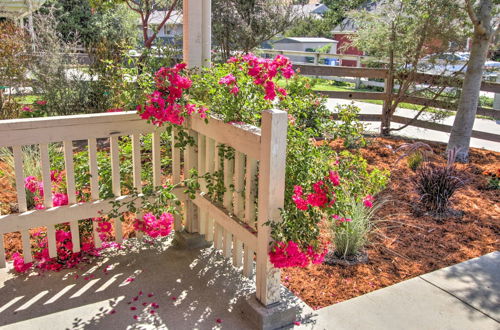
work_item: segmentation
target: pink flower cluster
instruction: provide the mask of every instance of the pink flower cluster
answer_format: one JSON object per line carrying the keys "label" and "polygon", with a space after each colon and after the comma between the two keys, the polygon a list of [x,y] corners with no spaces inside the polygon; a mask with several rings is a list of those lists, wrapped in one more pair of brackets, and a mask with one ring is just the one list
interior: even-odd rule
{"label": "pink flower cluster", "polygon": [[363,202],[364,206],[368,208],[372,208],[373,207],[374,197],[370,195],[368,195],[364,197]]}
{"label": "pink flower cluster", "polygon": [[33,267],[43,270],[47,270],[58,271],[64,268],[75,268],[78,264],[92,256],[99,256],[99,250],[91,243],[83,243],[80,252],[74,253],[71,236],[71,232],[62,230],[56,230],[56,241],[57,257],[53,258],[49,256],[48,244],[46,235],[39,231],[34,233],[33,236],[35,239],[36,251],[33,255],[34,262],[25,263],[23,257],[18,253],[14,253],[12,256],[14,268],[16,272],[23,273],[27,272]]}
{"label": "pink flower cluster", "polygon": [[[291,63],[288,58],[282,55],[278,55],[273,59],[268,59],[260,58],[250,53],[239,57],[232,57],[227,61],[230,63],[240,64],[239,68],[254,79],[254,84],[264,87],[265,95],[264,99],[271,101],[275,99],[278,94],[282,97],[286,96],[287,94],[286,90],[277,86],[273,79],[277,78],[280,75],[286,79],[290,78],[295,74]],[[228,85],[231,89],[231,93],[235,95],[239,92],[237,85],[236,79],[231,73],[221,79],[218,83]]]}
{"label": "pink flower cluster", "polygon": [[332,217],[337,223],[339,225],[343,223],[351,222],[352,220],[353,219],[342,217],[341,217],[338,215],[333,215]]}
{"label": "pink flower cluster", "polygon": [[155,75],[156,90],[151,94],[147,96],[147,100],[144,106],[138,105],[137,109],[142,119],[150,120],[154,124],[159,126],[166,122],[178,125],[182,125],[186,117],[194,112],[198,112],[202,118],[205,118],[207,109],[203,107],[197,107],[186,102],[183,92],[191,87],[192,82],[188,77],[181,75],[186,67],[186,63],[180,63],[171,68],[167,68],[163,67],[158,70]]}
{"label": "pink flower cluster", "polygon": [[335,194],[329,187],[330,184],[334,186],[340,185],[340,178],[337,172],[333,171],[330,171],[328,176],[324,180],[320,180],[313,184],[313,192],[304,196],[303,189],[301,186],[294,186],[294,194],[292,195],[292,199],[298,209],[303,211],[307,210],[309,206],[322,208],[326,206],[332,206],[335,202]]}
{"label": "pink flower cluster", "polygon": [[[54,207],[68,204],[68,197],[66,193],[58,192],[59,188],[63,182],[64,174],[63,172],[59,172],[52,170],[51,173],[52,201]],[[35,208],[39,210],[46,208],[43,204],[44,190],[43,185],[43,181],[39,181],[36,177],[32,176],[25,177],[25,188],[32,193],[35,203]]]}
{"label": "pink flower cluster", "polygon": [[147,235],[153,238],[167,236],[171,233],[174,220],[174,216],[170,213],[164,213],[161,214],[158,219],[153,213],[147,213],[143,215],[142,219],[136,219],[134,223],[134,227],[136,230],[144,232]]}
{"label": "pink flower cluster", "polygon": [[305,251],[301,249],[297,243],[293,241],[286,242],[279,242],[274,246],[269,254],[270,261],[276,268],[299,267],[306,267],[312,264],[321,264],[327,251],[324,247],[318,253],[310,244]]}

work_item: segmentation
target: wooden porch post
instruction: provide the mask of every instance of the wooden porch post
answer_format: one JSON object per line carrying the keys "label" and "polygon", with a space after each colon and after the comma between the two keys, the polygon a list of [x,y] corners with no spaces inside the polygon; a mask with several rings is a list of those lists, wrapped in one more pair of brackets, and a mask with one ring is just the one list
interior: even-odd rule
{"label": "wooden porch post", "polygon": [[268,221],[281,221],[280,209],[284,207],[285,173],[286,150],[287,136],[287,112],[277,110],[263,111],[262,117],[261,138],[261,152],[259,172],[258,201],[258,238],[256,272],[256,296],[259,302],[265,306],[269,306],[280,301],[280,270],[273,267],[269,260],[268,254],[271,240],[270,227],[264,224]]}
{"label": "wooden porch post", "polygon": [[187,63],[189,68],[198,67],[210,64],[211,54],[211,0],[183,0],[183,60]]}

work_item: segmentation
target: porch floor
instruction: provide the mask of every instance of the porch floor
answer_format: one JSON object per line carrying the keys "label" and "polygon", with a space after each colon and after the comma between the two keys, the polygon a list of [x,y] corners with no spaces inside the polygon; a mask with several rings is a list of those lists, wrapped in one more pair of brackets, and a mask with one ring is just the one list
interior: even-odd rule
{"label": "porch floor", "polygon": [[[6,269],[0,270],[0,327],[7,329],[126,329],[209,329],[216,328],[239,329],[252,329],[251,325],[241,317],[238,304],[255,290],[254,282],[245,278],[212,248],[197,250],[176,249],[169,240],[153,244],[143,243],[139,244],[137,240],[128,240],[126,250],[114,251],[97,264],[85,265],[76,270],[65,270],[57,273],[47,272],[39,276],[15,276]],[[142,305],[152,303],[158,304],[158,308]],[[113,268],[106,271],[106,267]]]}

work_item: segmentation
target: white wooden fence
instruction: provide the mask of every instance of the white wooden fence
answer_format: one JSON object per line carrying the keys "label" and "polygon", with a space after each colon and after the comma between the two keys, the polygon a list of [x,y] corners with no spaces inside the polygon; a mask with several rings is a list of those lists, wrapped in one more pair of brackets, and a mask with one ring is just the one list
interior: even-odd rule
{"label": "white wooden fence", "polygon": [[[120,163],[118,140],[119,136],[131,136],[132,146],[133,180],[134,187],[140,192],[142,188],[141,175],[141,152],[140,135],[152,134],[152,155],[153,185],[161,185],[162,176],[171,175],[173,183],[179,183],[183,175],[195,167],[201,175],[223,169],[225,191],[222,206],[208,199],[206,182],[200,182],[201,189],[194,200],[187,199],[181,188],[174,192],[184,203],[184,219],[177,218],[174,225],[176,231],[185,230],[192,233],[200,233],[227,257],[232,259],[233,266],[240,267],[247,278],[253,275],[255,262],[256,296],[265,306],[279,301],[279,270],[273,268],[268,259],[270,229],[263,224],[269,220],[280,221],[279,209],[283,207],[285,170],[287,116],[285,112],[274,110],[262,113],[262,127],[228,124],[210,117],[208,124],[200,118],[192,117],[185,123],[189,133],[197,142],[196,146],[187,147],[183,158],[179,149],[174,147],[175,141],[171,138],[172,164],[172,173],[162,173],[161,162],[160,134],[162,129],[147,123],[134,112],[10,120],[0,121],[0,147],[12,147],[14,157],[17,198],[19,213],[0,215],[0,268],[6,267],[3,234],[19,231],[22,237],[23,255],[26,262],[32,261],[29,229],[46,226],[50,257],[56,257],[55,225],[70,222],[74,252],[80,251],[78,220],[96,217],[111,210],[110,200],[127,200],[128,196],[121,196]],[[39,145],[44,191],[44,210],[28,210],[24,180],[22,145]],[[69,205],[53,207],[51,193],[49,143],[63,142]],[[73,142],[87,139],[89,159],[91,202],[77,203],[75,192],[75,178],[73,152]],[[116,197],[106,200],[100,199],[97,154],[97,138],[109,138],[113,193]],[[220,159],[218,149],[222,144],[234,149],[234,159]],[[122,223],[115,218],[115,241],[122,242]],[[101,243],[94,227],[94,243],[99,247]]]}

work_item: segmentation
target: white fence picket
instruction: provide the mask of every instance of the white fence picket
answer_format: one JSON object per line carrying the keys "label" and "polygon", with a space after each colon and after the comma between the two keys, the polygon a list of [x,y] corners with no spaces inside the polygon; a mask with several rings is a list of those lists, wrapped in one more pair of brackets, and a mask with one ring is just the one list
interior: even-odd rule
{"label": "white fence picket", "polygon": [[[119,144],[118,142],[119,136],[113,134],[110,138],[110,153],[112,188],[112,192],[115,197],[121,196],[121,186],[119,154]],[[123,240],[123,234],[122,223],[119,217],[114,219],[114,224],[115,238],[116,242],[121,243]]]}
{"label": "white fence picket", "polygon": [[5,268],[6,266],[5,250],[4,243],[4,236],[1,232],[0,234],[0,268]]}
{"label": "white fence picket", "polygon": [[74,169],[73,148],[73,144],[71,140],[67,140],[63,142],[64,148],[64,155],[66,174],[67,191],[69,204],[76,204],[76,198],[75,175]]}
{"label": "white fence picket", "polygon": [[13,146],[14,165],[14,169],[16,180],[16,188],[17,194],[18,208],[20,213],[27,211],[27,206],[25,186],[24,178],[23,163],[23,155],[21,146],[15,145],[17,146]]}
{"label": "white fence picket", "polygon": [[[205,169],[206,173],[214,174],[215,168],[215,142],[213,139],[206,137],[206,143],[205,141],[206,146],[205,161]],[[208,242],[214,241],[214,220],[208,211],[207,213],[207,218],[205,232],[205,237]]]}
{"label": "white fence picket", "polygon": [[153,173],[153,187],[157,187],[161,185],[161,174],[162,176],[161,167],[161,136],[159,131],[155,130],[152,134],[152,151]]}
{"label": "white fence picket", "polygon": [[[198,173],[200,177],[206,173],[206,137],[200,133],[198,136]],[[206,225],[208,215],[207,210],[199,209],[199,224],[198,231],[201,235],[205,235]],[[200,189],[201,192],[206,192],[206,184],[204,179],[199,179]]]}
{"label": "white fence picket", "polygon": [[[89,138],[88,141],[89,165],[90,173],[90,177],[91,199],[94,200],[99,200],[99,181],[98,172],[97,149],[97,142],[96,138]],[[99,236],[98,231],[98,227],[97,222],[92,220],[93,232],[95,246],[99,249],[102,245],[102,242]]]}
{"label": "white fence picket", "polygon": [[257,161],[247,155],[246,174],[245,201],[245,222],[253,228],[255,227],[256,217],[256,207],[255,203],[257,190]]}
{"label": "white fence picket", "polygon": [[[50,163],[48,145],[47,143],[41,143],[40,146],[40,156],[42,176],[44,196],[44,207],[49,208],[53,207],[52,196],[51,178]],[[47,225],[47,239],[49,254],[51,258],[57,257],[57,253],[55,233],[55,229],[54,225]]]}

